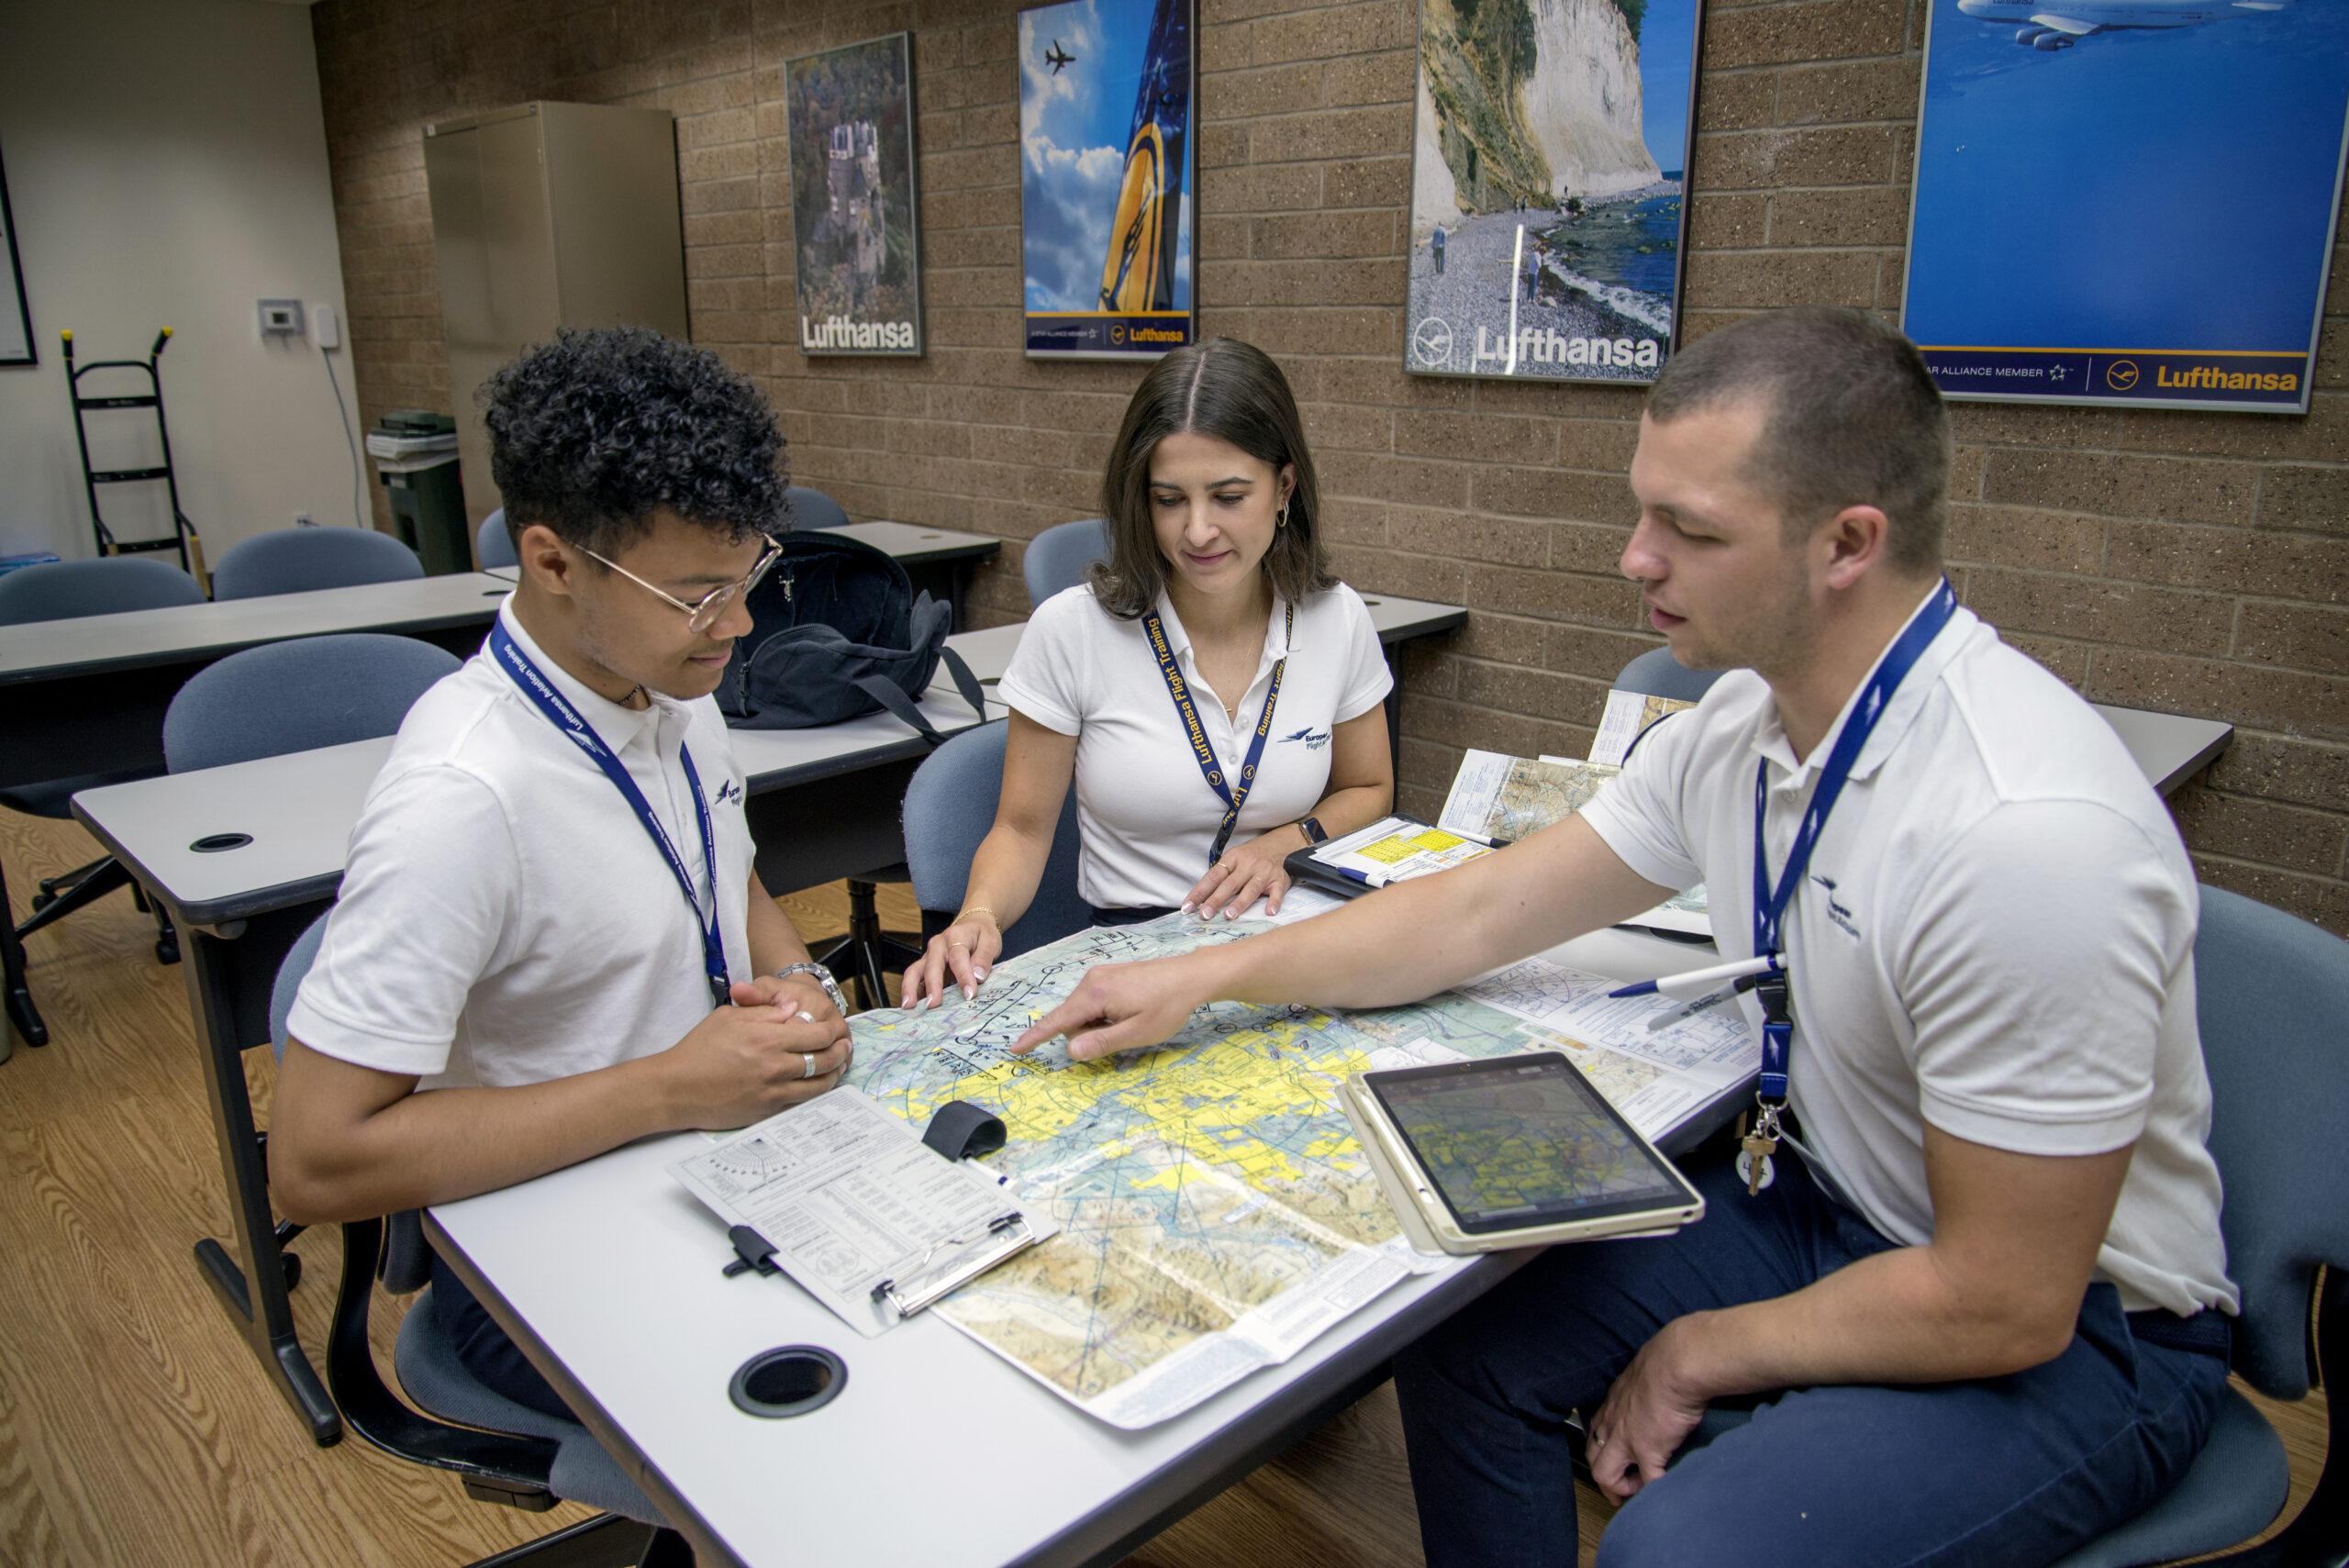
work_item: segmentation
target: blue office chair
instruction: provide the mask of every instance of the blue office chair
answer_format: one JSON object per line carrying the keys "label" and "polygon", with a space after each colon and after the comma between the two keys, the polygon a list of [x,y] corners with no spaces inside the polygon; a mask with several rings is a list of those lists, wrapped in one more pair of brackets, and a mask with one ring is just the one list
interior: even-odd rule
{"label": "blue office chair", "polygon": [[[204,592],[184,571],[152,558],[115,556],[38,564],[0,576],[0,626],[22,625],[204,603]],[[9,919],[5,874],[0,872],[0,969],[8,1015],[29,1046],[45,1045],[49,1034],[30,995],[21,939],[127,885],[140,909],[150,906],[127,871],[107,856],[58,876],[41,879],[27,922],[17,927]],[[0,806],[54,820],[71,819],[71,796],[81,791],[150,776],[159,771],[151,767],[131,767],[0,787]],[[177,934],[158,906],[156,956],[165,964],[178,962]]]}
{"label": "blue office chair", "polygon": [[506,526],[505,508],[499,507],[488,514],[478,528],[475,543],[479,567],[483,570],[517,568],[518,563],[513,541]]}
{"label": "blue office chair", "polygon": [[[2209,1146],[2225,1184],[2222,1222],[2230,1271],[2243,1293],[2232,1354],[2232,1369],[2260,1392],[2282,1401],[2305,1397],[2322,1368],[2349,1368],[2349,1187],[2337,1161],[2339,1106],[2349,1102],[2349,1051],[2340,1022],[2349,1012],[2349,943],[2251,898],[2203,885],[2195,960],[2199,1030],[2214,1102]],[[2231,1388],[2223,1397],[2205,1448],[2176,1487],[2144,1513],[2064,1558],[2055,1568],[2134,1568],[2212,1552],[2248,1540],[2274,1522],[2287,1502],[2290,1472],[2280,1439],[2254,1406]],[[2330,1401],[2326,1465],[2299,1515],[2271,1542],[2211,1562],[2242,1565],[2341,1563],[2349,1553],[2349,1399]],[[1709,1409],[1691,1449],[1751,1418],[1749,1411]]]}
{"label": "blue office chair", "polygon": [[1111,551],[1107,521],[1096,518],[1064,523],[1045,529],[1027,543],[1022,558],[1022,573],[1033,608],[1056,594],[1085,581],[1087,567],[1095,561],[1107,559]]}
{"label": "blue office chair", "polygon": [[795,529],[841,528],[847,526],[849,519],[842,506],[827,493],[796,484],[789,486],[787,497]]}
{"label": "blue office chair", "polygon": [[[921,762],[909,783],[902,809],[907,864],[918,905],[922,908],[925,941],[943,930],[962,907],[973,859],[994,821],[999,801],[1008,724],[1000,719],[952,736]],[[1022,917],[1005,931],[1002,957],[1008,958],[1089,927],[1092,912],[1076,889],[1080,839],[1074,786],[1065,798],[1036,895]]]}
{"label": "blue office chair", "polygon": [[1625,665],[1613,683],[1615,689],[1693,703],[1699,700],[1725,671],[1690,671],[1680,664],[1667,647],[1659,647],[1635,657]]}
{"label": "blue office chair", "polygon": [[[346,1424],[369,1442],[400,1459],[460,1473],[468,1496],[531,1512],[545,1512],[560,1498],[604,1509],[599,1517],[493,1559],[502,1568],[518,1568],[534,1560],[565,1568],[688,1568],[693,1555],[682,1538],[662,1527],[659,1510],[582,1424],[548,1416],[495,1393],[465,1369],[431,1308],[429,1288],[430,1257],[417,1211],[343,1225],[344,1268],[328,1348],[328,1380]],[[427,1415],[420,1416],[387,1389],[373,1362],[367,1326],[373,1284],[378,1281],[394,1296],[424,1292],[402,1320],[393,1358],[401,1387]],[[328,923],[323,915],[297,939],[280,965],[272,991],[269,1019],[272,1046],[282,1062],[288,1036],[287,1019],[301,982],[315,961]]]}
{"label": "blue office chair", "polygon": [[315,527],[283,529],[245,539],[224,552],[213,571],[214,598],[222,601],[420,578],[425,574],[420,560],[406,545],[388,535],[357,528]]}
{"label": "blue office chair", "polygon": [[455,655],[418,639],[381,633],[346,633],[280,641],[243,651],[209,665],[184,685],[166,710],[162,743],[169,772],[181,773],[395,734],[412,705],[429,687],[462,666]]}

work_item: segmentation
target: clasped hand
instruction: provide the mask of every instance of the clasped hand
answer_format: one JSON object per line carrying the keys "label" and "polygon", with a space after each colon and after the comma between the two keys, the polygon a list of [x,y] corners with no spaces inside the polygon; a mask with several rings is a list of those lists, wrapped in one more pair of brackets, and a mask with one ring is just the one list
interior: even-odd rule
{"label": "clasped hand", "polygon": [[848,1025],[819,987],[807,978],[763,976],[731,985],[732,1006],[715,1009],[666,1054],[681,1125],[700,1128],[741,1127],[830,1090],[853,1058]]}

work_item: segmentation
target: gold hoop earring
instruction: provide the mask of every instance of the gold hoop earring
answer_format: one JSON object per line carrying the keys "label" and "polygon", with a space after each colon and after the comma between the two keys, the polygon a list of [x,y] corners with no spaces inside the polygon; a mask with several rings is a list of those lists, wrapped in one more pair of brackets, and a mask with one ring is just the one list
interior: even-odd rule
{"label": "gold hoop earring", "polygon": [[1289,513],[1289,503],[1285,500],[1276,517],[1275,529],[1284,528],[1287,525]]}

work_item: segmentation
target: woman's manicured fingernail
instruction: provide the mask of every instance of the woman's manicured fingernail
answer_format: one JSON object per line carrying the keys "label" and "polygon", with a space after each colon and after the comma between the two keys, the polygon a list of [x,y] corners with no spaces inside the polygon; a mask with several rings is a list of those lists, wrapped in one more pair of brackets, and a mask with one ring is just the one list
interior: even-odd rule
{"label": "woman's manicured fingernail", "polygon": [[1193,912],[1195,906],[1192,901],[1186,900],[1182,905],[1179,912],[1186,915]]}
{"label": "woman's manicured fingernail", "polygon": [[984,967],[974,968],[974,981],[983,982],[987,978],[988,971]]}

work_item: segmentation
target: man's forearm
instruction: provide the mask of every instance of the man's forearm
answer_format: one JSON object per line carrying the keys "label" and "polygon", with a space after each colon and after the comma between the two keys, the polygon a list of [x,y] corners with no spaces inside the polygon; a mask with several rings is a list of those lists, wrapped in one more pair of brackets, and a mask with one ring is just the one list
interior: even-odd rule
{"label": "man's forearm", "polygon": [[[495,1088],[454,1088],[411,1094],[367,1118],[329,1148],[306,1140],[297,1169],[273,1169],[273,1191],[287,1217],[302,1223],[330,1223],[456,1200],[524,1181],[680,1124],[644,1059],[538,1084]],[[289,1069],[301,1071],[289,1051]]]}
{"label": "man's forearm", "polygon": [[1197,951],[1175,962],[1194,965],[1208,995],[1259,1004],[1297,1003],[1325,1006],[1380,1006],[1411,1002],[1653,906],[1660,891],[1631,872],[1579,818],[1448,873],[1397,884],[1354,900],[1345,908],[1243,941]]}

